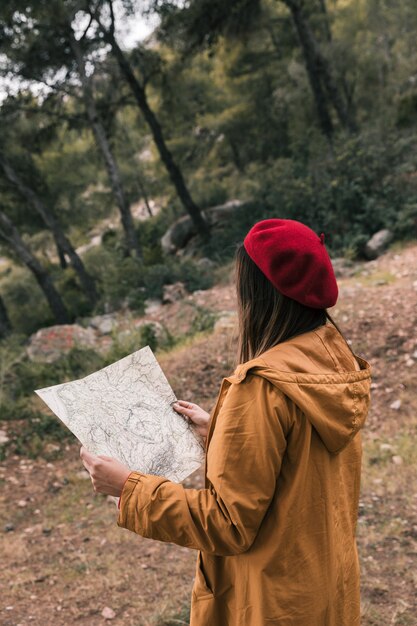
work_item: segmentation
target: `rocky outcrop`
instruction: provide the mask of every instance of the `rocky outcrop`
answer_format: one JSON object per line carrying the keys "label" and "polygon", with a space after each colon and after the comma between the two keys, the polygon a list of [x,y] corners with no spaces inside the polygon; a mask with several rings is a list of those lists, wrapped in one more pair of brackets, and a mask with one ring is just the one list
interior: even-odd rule
{"label": "rocky outcrop", "polygon": [[95,331],[91,328],[84,328],[76,324],[70,325],[58,325],[41,329],[31,336],[27,349],[27,354],[30,360],[36,362],[52,363],[68,352],[77,347],[85,349],[89,348],[94,349],[96,342],[96,336]]}

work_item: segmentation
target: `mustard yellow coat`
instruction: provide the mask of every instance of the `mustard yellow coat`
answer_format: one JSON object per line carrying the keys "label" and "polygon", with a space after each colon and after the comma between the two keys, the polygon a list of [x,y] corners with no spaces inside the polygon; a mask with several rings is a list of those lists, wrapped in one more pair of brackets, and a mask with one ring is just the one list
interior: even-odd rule
{"label": "mustard yellow coat", "polygon": [[118,524],[145,537],[174,543],[198,550],[195,581],[191,601],[191,626],[356,626],[360,624],[360,577],[355,532],[357,521],[362,449],[360,430],[367,416],[370,393],[370,366],[364,359],[353,357],[342,337],[332,325],[327,324],[276,346],[257,358],[237,367],[233,375],[224,379],[211,418],[206,447],[205,489],[187,489],[162,477],[133,472],[126,483],[121,496]]}

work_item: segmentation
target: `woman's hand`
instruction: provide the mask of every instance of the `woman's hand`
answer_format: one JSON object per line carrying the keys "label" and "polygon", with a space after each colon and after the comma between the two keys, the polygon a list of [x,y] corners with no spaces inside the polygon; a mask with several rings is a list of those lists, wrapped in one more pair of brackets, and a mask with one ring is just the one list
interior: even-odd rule
{"label": "woman's hand", "polygon": [[123,464],[114,458],[101,455],[97,456],[90,453],[83,447],[81,447],[80,454],[83,464],[89,473],[93,486],[95,492],[118,497],[120,496],[126,481],[132,471]]}
{"label": "woman's hand", "polygon": [[175,411],[186,417],[194,423],[196,427],[195,429],[198,434],[206,438],[207,437],[209,420],[210,420],[210,414],[205,411],[200,407],[196,404],[189,402],[179,400],[172,405]]}

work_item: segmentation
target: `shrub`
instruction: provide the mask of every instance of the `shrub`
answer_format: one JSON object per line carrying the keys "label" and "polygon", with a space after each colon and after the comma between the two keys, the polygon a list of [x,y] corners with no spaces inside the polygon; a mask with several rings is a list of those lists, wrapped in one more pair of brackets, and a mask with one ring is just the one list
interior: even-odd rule
{"label": "shrub", "polygon": [[2,279],[2,294],[6,302],[11,323],[15,332],[28,335],[36,331],[39,327],[53,324],[54,320],[46,300],[41,290],[30,272],[24,268],[15,266],[8,276]]}

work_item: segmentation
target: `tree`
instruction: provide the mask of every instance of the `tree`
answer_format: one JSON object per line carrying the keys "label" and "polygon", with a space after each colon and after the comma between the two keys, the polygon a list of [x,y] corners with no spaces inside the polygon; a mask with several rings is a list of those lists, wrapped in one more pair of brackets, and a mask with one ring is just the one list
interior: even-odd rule
{"label": "tree", "polygon": [[49,274],[42,266],[21,237],[16,227],[2,209],[0,209],[0,236],[4,241],[14,252],[23,264],[31,271],[43,292],[51,310],[55,318],[57,324],[65,324],[70,322],[70,316],[62,299],[55,287]]}
{"label": "tree", "polygon": [[190,216],[198,233],[205,239],[209,237],[209,227],[200,210],[192,198],[185,181],[181,170],[175,161],[166,143],[163,131],[158,119],[148,102],[145,86],[137,78],[127,56],[119,46],[115,36],[115,19],[113,5],[113,0],[107,0],[105,4],[109,8],[110,24],[108,28],[104,25],[99,12],[90,5],[90,14],[97,22],[105,42],[109,44],[120,69],[122,75],[131,89],[133,94],[146,122],[151,130],[152,136],[162,161],[165,166],[182,204]]}
{"label": "tree", "polygon": [[[69,0],[65,2],[52,2],[47,4],[34,2],[6,3],[3,11],[7,27],[3,30],[2,50],[8,60],[15,78],[43,85],[57,93],[62,92],[66,97],[77,98],[80,93],[85,105],[86,114],[98,149],[103,158],[114,198],[120,213],[128,252],[138,258],[142,256],[131,213],[130,206],[127,200],[118,166],[102,121],[96,107],[91,76],[87,77],[86,66],[86,53],[97,46],[97,42],[90,42],[84,35],[78,41],[74,34],[72,22],[81,4],[75,0]],[[17,36],[20,42],[17,48],[12,44]],[[61,76],[65,69],[65,77]]]}
{"label": "tree", "polygon": [[57,218],[54,213],[41,198],[19,175],[13,166],[0,150],[0,167],[9,181],[33,209],[39,214],[46,226],[51,232],[55,240],[62,267],[65,263],[65,254],[67,254],[71,264],[78,275],[81,286],[91,305],[93,306],[97,299],[97,293],[94,280],[87,272],[81,259],[65,234]]}
{"label": "tree", "polygon": [[[304,0],[278,0],[285,4],[290,11],[299,39],[312,92],[314,96],[317,111],[323,133],[329,137],[333,134],[333,126],[329,109],[329,104],[333,106],[342,127],[350,131],[356,131],[356,124],[341,92],[334,78],[330,63],[323,54],[307,18],[306,13],[306,6]],[[331,35],[329,30],[327,36]]]}
{"label": "tree", "polygon": [[[216,2],[209,0],[191,0],[184,8],[174,7],[172,2],[157,2],[156,6],[162,16],[162,36],[170,39],[169,30],[174,31],[171,39],[182,38],[185,43],[185,51],[188,53],[202,47],[211,47],[221,35],[227,38],[241,39],[254,31],[257,27],[263,8],[261,0],[227,0]],[[313,95],[321,130],[329,139],[335,130],[332,119],[332,108],[334,109],[342,127],[350,131],[356,131],[356,124],[344,94],[337,84],[331,62],[324,54],[310,22],[310,17],[319,14],[324,30],[325,43],[330,44],[331,34],[326,8],[325,0],[319,0],[319,5],[303,0],[277,0],[281,5],[285,5],[290,12],[302,52],[310,87]],[[272,27],[269,23],[266,27],[277,44],[276,37],[271,31]]]}
{"label": "tree", "polygon": [[107,134],[98,114],[90,79],[87,77],[85,60],[80,42],[75,37],[71,25],[69,25],[68,34],[70,45],[75,58],[81,83],[83,97],[86,110],[97,145],[103,157],[115,199],[120,212],[122,224],[125,234],[127,248],[131,254],[138,258],[142,258],[142,254],[137,236],[135,230],[130,207],[125,194],[118,166],[111,149]]}

